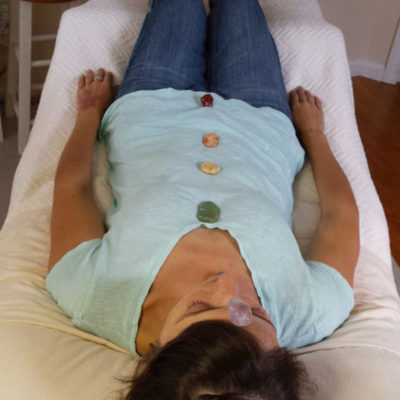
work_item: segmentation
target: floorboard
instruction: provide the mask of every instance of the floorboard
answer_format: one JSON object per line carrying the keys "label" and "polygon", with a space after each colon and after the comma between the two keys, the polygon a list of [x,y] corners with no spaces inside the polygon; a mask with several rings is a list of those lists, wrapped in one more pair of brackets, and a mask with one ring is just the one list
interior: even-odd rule
{"label": "floorboard", "polygon": [[361,77],[352,77],[354,93],[356,116],[362,142],[364,146],[372,178],[383,206],[388,221],[392,255],[400,265],[400,83],[392,85]]}

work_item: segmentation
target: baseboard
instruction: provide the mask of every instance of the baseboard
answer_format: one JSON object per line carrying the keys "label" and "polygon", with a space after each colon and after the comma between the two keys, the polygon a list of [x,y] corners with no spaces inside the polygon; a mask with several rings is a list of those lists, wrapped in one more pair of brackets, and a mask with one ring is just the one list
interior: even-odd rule
{"label": "baseboard", "polygon": [[385,71],[385,66],[377,63],[365,61],[351,61],[349,62],[351,74],[353,76],[362,76],[382,82]]}
{"label": "baseboard", "polygon": [[391,84],[397,84],[397,82],[400,82],[400,69],[397,74],[398,75],[392,73],[388,74],[384,65],[372,62],[364,61],[349,61],[351,76],[361,76]]}

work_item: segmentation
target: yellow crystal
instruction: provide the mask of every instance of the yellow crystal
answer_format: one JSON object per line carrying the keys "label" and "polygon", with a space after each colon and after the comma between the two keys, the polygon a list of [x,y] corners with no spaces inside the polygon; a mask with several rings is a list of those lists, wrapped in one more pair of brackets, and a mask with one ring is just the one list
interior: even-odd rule
{"label": "yellow crystal", "polygon": [[221,171],[221,167],[217,164],[210,162],[202,162],[199,166],[200,170],[205,173],[208,174],[212,175],[216,175]]}

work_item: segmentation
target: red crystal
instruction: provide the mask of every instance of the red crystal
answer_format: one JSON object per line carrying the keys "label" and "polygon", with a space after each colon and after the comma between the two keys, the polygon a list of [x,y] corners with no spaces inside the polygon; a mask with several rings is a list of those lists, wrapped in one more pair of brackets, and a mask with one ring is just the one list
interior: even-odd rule
{"label": "red crystal", "polygon": [[212,107],[213,103],[213,98],[211,94],[207,94],[201,97],[201,102],[204,107]]}

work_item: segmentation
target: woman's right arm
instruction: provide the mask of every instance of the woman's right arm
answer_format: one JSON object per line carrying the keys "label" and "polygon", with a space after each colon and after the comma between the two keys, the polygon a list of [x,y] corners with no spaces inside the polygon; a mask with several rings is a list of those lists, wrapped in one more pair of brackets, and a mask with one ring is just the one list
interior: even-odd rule
{"label": "woman's right arm", "polygon": [[359,217],[358,208],[350,185],[346,176],[334,156],[324,133],[324,121],[321,101],[309,92],[300,87],[291,92],[290,98],[294,124],[298,134],[308,154],[312,167],[320,200],[321,210],[320,222],[312,242],[307,259],[323,262],[338,270],[349,283],[353,287],[354,273],[359,254]]}
{"label": "woman's right arm", "polygon": [[96,72],[104,77],[104,81],[93,81],[94,72],[90,69],[79,80],[77,95],[78,112],[75,125],[71,135],[63,151],[57,167],[54,186],[53,205],[51,219],[51,245],[48,266],[48,272],[68,252],[84,241],[103,237],[105,233],[104,222],[93,196],[92,167],[92,160],[93,148],[102,117],[107,107],[111,104],[114,94],[112,88],[112,76],[101,69]]}

